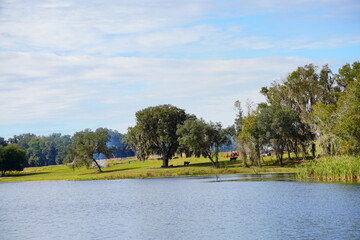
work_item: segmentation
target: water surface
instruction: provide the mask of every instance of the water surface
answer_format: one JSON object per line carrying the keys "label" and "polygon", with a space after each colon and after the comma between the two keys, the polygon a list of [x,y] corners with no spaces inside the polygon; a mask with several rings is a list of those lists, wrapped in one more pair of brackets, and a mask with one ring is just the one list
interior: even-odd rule
{"label": "water surface", "polygon": [[0,239],[110,239],[360,239],[360,184],[340,184],[297,182],[289,175],[268,175],[242,175],[175,178],[91,181],[24,182],[20,183],[0,183]]}

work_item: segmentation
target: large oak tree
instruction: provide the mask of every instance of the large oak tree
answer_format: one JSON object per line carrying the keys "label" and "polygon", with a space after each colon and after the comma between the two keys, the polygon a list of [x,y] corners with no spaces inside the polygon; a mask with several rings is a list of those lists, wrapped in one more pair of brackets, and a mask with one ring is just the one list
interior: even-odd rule
{"label": "large oak tree", "polygon": [[168,167],[169,160],[174,156],[179,146],[178,137],[176,131],[179,124],[183,124],[187,117],[187,115],[184,110],[168,104],[145,108],[136,113],[136,124],[134,128],[129,128],[128,137],[128,143],[135,147],[135,151],[141,151],[143,155],[142,158],[147,158],[150,153],[157,153],[161,155],[163,162],[162,167]]}

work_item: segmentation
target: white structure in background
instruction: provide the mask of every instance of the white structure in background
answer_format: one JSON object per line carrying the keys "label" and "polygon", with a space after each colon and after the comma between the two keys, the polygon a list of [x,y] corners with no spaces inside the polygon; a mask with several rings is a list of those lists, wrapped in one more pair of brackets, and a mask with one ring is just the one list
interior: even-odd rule
{"label": "white structure in background", "polygon": [[[107,161],[105,160],[96,160],[99,165],[101,168],[105,168],[108,167]],[[91,169],[92,168],[97,168],[97,167],[93,161]]]}

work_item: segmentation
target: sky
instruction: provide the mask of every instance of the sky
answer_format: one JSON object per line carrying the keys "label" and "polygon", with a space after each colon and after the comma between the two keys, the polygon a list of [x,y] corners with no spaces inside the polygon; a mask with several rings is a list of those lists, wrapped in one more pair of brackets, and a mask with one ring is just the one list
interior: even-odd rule
{"label": "sky", "polygon": [[297,68],[311,63],[320,66],[328,64],[335,73],[344,64],[360,60],[360,0],[295,0],[291,1],[275,0],[271,1],[261,0],[118,0],[0,0],[0,136],[6,138],[25,133],[44,135],[55,133],[69,134],[89,128],[94,130],[100,126],[126,133],[128,127],[135,125],[135,113],[147,107],[163,104],[171,104],[208,121],[221,122],[225,127],[233,124],[236,113],[233,106],[236,100],[240,100],[244,109],[247,102],[259,103],[265,100],[259,92],[261,87],[268,86],[275,81],[280,81]]}

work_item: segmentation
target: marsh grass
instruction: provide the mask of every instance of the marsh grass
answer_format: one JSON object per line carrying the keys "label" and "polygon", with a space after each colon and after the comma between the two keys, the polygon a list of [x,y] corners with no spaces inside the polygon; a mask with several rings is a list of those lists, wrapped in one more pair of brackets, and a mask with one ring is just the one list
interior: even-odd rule
{"label": "marsh grass", "polygon": [[314,161],[307,162],[297,167],[298,169],[297,178],[302,180],[306,179],[310,179],[332,181],[360,182],[360,157],[324,157]]}

